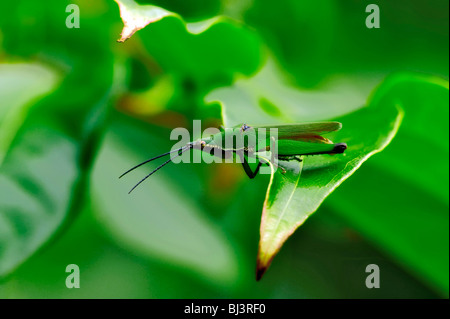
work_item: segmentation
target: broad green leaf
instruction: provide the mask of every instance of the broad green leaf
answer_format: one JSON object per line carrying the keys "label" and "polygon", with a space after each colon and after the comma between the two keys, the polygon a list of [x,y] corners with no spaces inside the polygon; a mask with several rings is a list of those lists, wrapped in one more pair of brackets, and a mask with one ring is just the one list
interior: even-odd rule
{"label": "broad green leaf", "polygon": [[265,203],[261,222],[260,239],[257,262],[257,279],[260,279],[269,266],[275,255],[287,239],[311,214],[315,212],[328,195],[336,189],[340,184],[354,173],[368,158],[384,149],[391,141],[395,135],[401,122],[403,114],[395,105],[388,104],[379,106],[372,105],[345,116],[335,119],[343,124],[342,130],[330,135],[334,142],[347,142],[348,148],[344,154],[331,156],[327,155],[308,157],[304,158],[303,170],[297,162],[290,162],[285,175],[280,169],[272,174]]}
{"label": "broad green leaf", "polygon": [[50,92],[55,86],[58,80],[59,76],[54,70],[39,64],[31,64],[19,63],[17,64],[0,64],[0,160],[0,168],[3,159],[13,138],[26,116],[28,107],[32,105],[32,101]]}
{"label": "broad green leaf", "polygon": [[448,296],[449,286],[449,248],[448,177],[449,158],[448,149],[448,82],[434,77],[403,74],[388,79],[377,91],[371,102],[378,104],[397,104],[405,110],[405,119],[396,137],[387,150],[374,159],[327,201],[338,213],[376,245],[427,285],[443,296]]}
{"label": "broad green leaf", "polygon": [[270,124],[317,121],[342,115],[360,108],[365,102],[369,94],[376,84],[377,78],[367,79],[349,76],[343,77],[332,77],[321,87],[311,90],[301,90],[290,83],[288,75],[279,68],[273,58],[269,58],[258,73],[251,77],[238,79],[229,87],[218,88],[210,92],[205,98],[206,103],[220,102],[222,109],[222,120],[226,126],[232,126],[244,122],[258,124]]}
{"label": "broad green leaf", "polygon": [[[0,169],[0,229],[0,276],[7,275],[34,253],[54,235],[59,229],[77,213],[79,204],[82,200],[81,196],[86,185],[88,170],[92,154],[90,149],[95,149],[95,140],[92,133],[87,136],[85,141],[78,141],[54,125],[63,121],[47,113],[47,118],[35,120],[29,116],[20,129],[9,149]],[[47,100],[34,109],[35,113],[41,111],[41,117],[46,113],[44,108],[57,102],[61,107],[60,96],[54,96],[55,100]],[[89,103],[89,99],[94,99],[90,104],[94,107],[98,100],[92,95],[85,103]],[[60,92],[67,92],[68,87],[63,87]],[[75,118],[80,114],[76,114],[71,117]],[[65,120],[70,121],[70,117]]]}
{"label": "broad green leaf", "polygon": [[[2,162],[8,152],[12,141],[23,122],[33,101],[52,90],[58,77],[54,70],[37,64],[23,64],[0,64],[0,178],[0,200],[0,276],[5,274],[24,258],[28,251],[35,249],[35,243],[29,248],[18,240],[20,235],[25,235],[29,230],[29,226],[33,221],[19,215],[27,210],[45,209],[45,205],[41,207],[31,198],[30,194],[26,194],[13,178],[7,178],[8,162]],[[27,162],[22,164],[35,175],[40,175],[38,167],[47,161],[52,164],[52,159],[57,158],[57,150],[49,150],[47,154],[40,159],[36,156],[31,155]],[[34,140],[49,138],[49,132],[42,131],[40,134],[36,134]],[[43,204],[48,203],[46,191],[42,189],[40,191],[43,196]],[[63,141],[54,141],[61,142],[62,148],[70,154],[71,150],[63,145]],[[73,175],[71,169],[62,163],[68,171],[69,176]],[[34,215],[34,221],[38,223],[39,215]],[[50,190],[54,195],[56,190],[47,185]],[[37,238],[33,238],[37,245],[41,244]],[[56,178],[56,185],[62,178]],[[28,184],[29,188],[33,186],[32,182]],[[29,146],[33,144],[30,139]],[[56,202],[53,206],[57,206]]]}
{"label": "broad green leaf", "polygon": [[77,184],[77,165],[74,161],[77,151],[77,146],[75,141],[61,134],[53,128],[48,128],[37,125],[27,125],[26,131],[17,136],[23,141],[13,146],[0,169],[0,225],[0,277],[8,274],[29,257],[48,240],[62,224],[67,214],[73,187]]}
{"label": "broad green leaf", "polygon": [[[106,136],[94,169],[92,179],[92,198],[101,223],[112,235],[113,240],[135,254],[156,259],[174,265],[201,277],[210,283],[228,286],[237,279],[238,269],[235,255],[230,246],[230,239],[226,238],[220,229],[195,202],[198,176],[191,176],[185,165],[191,166],[196,164],[172,164],[159,171],[143,183],[130,194],[127,193],[140,179],[163,161],[158,161],[149,164],[119,180],[118,176],[131,167],[144,160],[151,154],[156,155],[165,152],[172,147],[172,142],[162,134],[170,132],[161,130],[152,132],[147,129],[141,128],[134,123],[127,123],[122,117],[112,123]],[[174,179],[168,178],[171,174],[175,175]]]}
{"label": "broad green leaf", "polygon": [[[419,194],[424,200],[436,195],[442,203],[437,203],[436,210],[446,212],[438,207],[445,207],[448,203],[448,83],[437,78],[407,74],[390,77],[378,88],[371,104],[386,104],[402,106],[406,113],[405,124],[387,153],[381,153],[373,163],[378,168],[414,183],[411,193],[417,193],[417,187],[428,194]],[[273,76],[263,76],[264,72],[269,73],[268,63],[263,70],[252,78],[239,80],[231,87],[216,89],[207,96],[207,102],[218,101],[222,104],[223,119],[227,123],[241,123],[246,121],[266,124],[327,119],[326,113],[336,116],[339,111],[345,113],[353,108],[345,107],[345,98],[340,101],[338,89],[333,96],[321,91],[304,92],[288,86],[282,76],[278,76],[279,80],[270,82]],[[421,277],[431,281],[431,285],[441,291],[448,291],[448,285],[441,285],[446,282],[445,271],[448,259],[441,257],[446,255],[447,246],[442,244],[443,240],[448,234],[448,228],[442,229],[438,225],[446,225],[447,215],[430,215],[423,236],[429,239],[427,246],[424,240],[418,245],[411,246],[416,237],[418,225],[414,222],[415,218],[411,218],[408,227],[401,227],[402,231],[393,237],[383,235],[385,227],[397,227],[400,220],[389,218],[382,219],[378,232],[372,219],[360,214],[368,200],[357,201],[351,205],[351,198],[341,202],[333,201],[333,205],[339,208],[339,212],[346,212],[345,216],[354,216],[357,227],[362,227],[361,231],[378,242],[397,257],[401,256],[403,264]],[[426,169],[421,169],[416,156],[410,156],[418,146],[422,151],[415,152],[433,154],[433,164]],[[418,203],[412,204],[404,203],[403,212],[417,212],[417,216],[421,215],[425,207]],[[378,187],[371,192],[368,186],[366,195],[370,197],[374,193],[384,192]],[[350,105],[356,105],[357,99],[348,99]],[[384,209],[394,214],[395,205],[391,205],[391,209]],[[432,228],[441,230],[425,235]],[[358,92],[355,86],[347,92]],[[394,193],[386,191],[386,196],[391,197]],[[395,240],[398,244],[389,244],[389,240]],[[351,187],[345,187],[350,195]],[[341,90],[342,95],[346,97],[345,90]],[[352,206],[359,207],[354,209],[345,209]],[[352,182],[353,187],[358,187],[356,182]],[[308,99],[307,105],[301,102]],[[437,247],[430,251],[429,246]],[[308,94],[317,98],[308,98]],[[358,221],[367,219],[367,223]],[[302,114],[301,118],[294,116]],[[334,109],[331,105],[339,106]]]}
{"label": "broad green leaf", "polygon": [[[260,63],[261,57],[261,43],[259,37],[251,30],[244,25],[230,18],[219,16],[193,23],[187,23],[177,14],[152,5],[140,5],[131,0],[116,0],[120,7],[121,16],[125,26],[122,36],[121,41],[137,31],[142,44],[159,66],[166,72],[175,75],[179,82],[180,88],[185,90],[187,95],[179,104],[187,104],[198,103],[197,99],[208,90],[217,86],[230,84],[236,73],[249,75],[256,70]],[[189,94],[195,96],[189,98]]]}
{"label": "broad green leaf", "polygon": [[[20,115],[14,118],[15,122],[2,122],[2,127],[7,133],[8,140],[0,168],[0,277],[5,277],[51,240],[54,236],[72,221],[83,202],[83,191],[87,185],[87,178],[95,152],[108,98],[113,80],[113,60],[106,44],[108,31],[86,23],[79,33],[64,26],[66,4],[57,0],[49,2],[45,8],[40,4],[33,1],[11,2],[2,2],[0,6],[0,27],[3,36],[2,43],[6,54],[26,56],[33,56],[35,60],[44,60],[61,74],[61,82],[53,93],[28,105],[24,99],[10,111]],[[26,25],[17,29],[17,18],[32,17]],[[79,35],[83,33],[91,35],[95,41],[87,41]],[[48,80],[47,76],[41,75],[40,81]],[[97,22],[104,22],[101,17]]]}
{"label": "broad green leaf", "polygon": [[179,14],[167,10],[161,7],[153,5],[141,5],[133,0],[113,0],[119,5],[120,13],[124,25],[119,42],[124,42],[132,36],[138,31],[153,23],[157,22],[167,17],[173,17],[180,21],[188,33],[195,35],[205,32],[216,24],[227,23],[238,25],[238,22],[226,17],[218,16],[209,19],[187,23]]}
{"label": "broad green leaf", "polygon": [[121,37],[117,42],[124,42],[132,36],[138,31],[150,24],[158,21],[170,16],[182,20],[187,31],[192,34],[198,34],[203,32],[223,18],[218,17],[192,23],[185,23],[181,16],[178,14],[154,5],[141,5],[133,0],[115,0],[119,7],[122,20],[124,24],[124,27],[122,31]]}
{"label": "broad green leaf", "polygon": [[[406,73],[388,78],[373,98],[373,103],[380,103],[385,100],[400,103],[405,112],[405,120],[393,147],[390,151],[382,154],[375,164],[408,181],[413,183],[424,191],[444,202],[448,205],[449,195],[449,104],[449,82],[438,77],[413,74]],[[433,165],[428,165],[427,169],[418,169],[418,161],[410,159],[415,156],[420,156],[428,154]]]}
{"label": "broad green leaf", "polygon": [[149,53],[166,72],[174,73],[183,78],[194,92],[197,90],[201,91],[218,86],[231,83],[236,74],[242,74],[249,75],[256,71],[261,61],[261,43],[259,37],[244,25],[225,17],[220,16],[196,23],[187,23],[176,17],[170,16],[145,28],[140,35],[144,46]]}
{"label": "broad green leaf", "polygon": [[[228,126],[245,122],[261,124],[291,123],[322,120],[329,118],[335,118],[346,113],[351,113],[336,120],[343,122],[344,127],[340,132],[330,135],[334,142],[345,142],[350,146],[344,155],[307,157],[301,179],[292,172],[298,172],[298,167],[293,167],[289,178],[280,176],[281,171],[277,170],[273,176],[269,185],[275,184],[277,189],[282,182],[298,183],[297,187],[283,187],[281,193],[276,189],[269,188],[261,224],[261,237],[258,256],[257,278],[261,277],[284,242],[319,206],[326,197],[358,168],[367,158],[383,149],[391,140],[395,134],[403,113],[397,110],[396,106],[391,104],[379,109],[375,107],[364,108],[352,113],[363,105],[369,93],[370,81],[343,80],[336,79],[321,90],[302,91],[290,85],[286,77],[278,68],[270,58],[263,69],[253,77],[239,80],[230,87],[220,88],[213,91],[204,99],[208,102],[219,102],[222,107],[223,122]],[[284,199],[277,204],[279,197]],[[266,208],[272,202],[271,209]],[[370,128],[367,123],[374,123]]]}

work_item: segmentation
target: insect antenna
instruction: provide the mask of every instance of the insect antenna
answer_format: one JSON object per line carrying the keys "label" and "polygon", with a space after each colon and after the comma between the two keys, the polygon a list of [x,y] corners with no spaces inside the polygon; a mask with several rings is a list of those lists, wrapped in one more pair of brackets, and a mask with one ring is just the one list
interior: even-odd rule
{"label": "insect antenna", "polygon": [[172,158],[171,158],[162,164],[160,165],[150,173],[137,183],[128,193],[129,194],[139,185],[149,177],[163,167],[172,161],[173,159],[179,157],[186,151],[193,147],[190,145],[188,146],[186,148],[186,146],[178,150],[179,152],[177,155]]}
{"label": "insect antenna", "polygon": [[184,152],[183,149],[187,146],[182,147],[182,148],[165,153],[149,159],[137,165],[126,171],[126,172],[119,176],[119,178],[120,178],[132,171],[141,166],[147,163],[162,157],[168,155],[172,153],[181,151]]}

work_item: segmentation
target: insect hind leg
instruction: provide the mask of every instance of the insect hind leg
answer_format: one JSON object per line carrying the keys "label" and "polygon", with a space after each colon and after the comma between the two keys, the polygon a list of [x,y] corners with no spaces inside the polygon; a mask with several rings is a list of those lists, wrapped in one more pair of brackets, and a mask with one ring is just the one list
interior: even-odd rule
{"label": "insect hind leg", "polygon": [[253,172],[247,160],[247,156],[241,153],[239,155],[241,158],[242,164],[245,172],[250,179],[251,179],[255,178],[258,173],[260,168],[262,164],[259,160],[256,168]]}

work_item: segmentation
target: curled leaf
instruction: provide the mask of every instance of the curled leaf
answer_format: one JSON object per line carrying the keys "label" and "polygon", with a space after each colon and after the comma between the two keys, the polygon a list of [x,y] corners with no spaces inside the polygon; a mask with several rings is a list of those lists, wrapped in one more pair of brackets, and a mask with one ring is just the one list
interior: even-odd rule
{"label": "curled leaf", "polygon": [[121,34],[121,38],[117,42],[123,42],[130,38],[134,33],[152,23],[162,19],[167,16],[175,14],[162,8],[156,6],[150,5],[138,5],[135,1],[131,0],[115,0],[118,5],[120,10],[120,14],[124,24],[124,27]]}
{"label": "curled leaf", "polygon": [[186,23],[180,15],[157,6],[151,5],[140,5],[132,0],[115,0],[119,7],[121,17],[124,24],[120,39],[118,39],[118,42],[124,42],[133,36],[138,31],[150,24],[161,20],[169,16],[174,17],[183,22],[187,31],[192,34],[199,34],[205,31],[215,24],[226,20],[231,21],[235,21],[222,16],[218,16],[208,19],[191,23]]}

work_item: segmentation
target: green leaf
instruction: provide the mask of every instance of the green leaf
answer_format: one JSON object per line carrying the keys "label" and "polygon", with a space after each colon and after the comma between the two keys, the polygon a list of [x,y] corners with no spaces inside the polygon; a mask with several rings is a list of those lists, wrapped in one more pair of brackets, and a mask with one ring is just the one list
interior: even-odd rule
{"label": "green leaf", "polygon": [[[297,227],[292,225],[302,225],[304,220],[299,220],[299,216],[292,213],[291,207],[295,192],[299,184],[303,163],[294,161],[290,162],[283,162],[279,161],[280,165],[287,171],[285,173],[275,172],[273,164],[269,164],[272,171],[263,210],[263,216],[261,222],[261,231],[258,252],[256,280],[260,280],[270,263],[285,241]],[[288,233],[291,229],[293,231]]]}
{"label": "green leaf", "polygon": [[356,171],[368,158],[384,149],[391,141],[395,135],[401,122],[403,114],[395,105],[383,105],[366,107],[348,115],[335,119],[343,124],[342,130],[329,136],[334,142],[346,142],[349,147],[344,154],[331,156],[327,155],[308,157],[304,159],[303,171],[296,162],[289,163],[285,174],[279,169],[272,175],[265,203],[261,222],[260,239],[257,262],[257,276],[259,280],[269,266],[275,255],[287,239],[311,214],[315,212],[327,196]]}
{"label": "green leaf", "polygon": [[[238,80],[231,86],[214,90],[205,97],[206,103],[218,102],[222,107],[223,122],[228,126],[244,122],[262,124],[291,123],[322,120],[332,118],[343,123],[343,129],[337,133],[326,136],[337,142],[344,142],[350,145],[344,155],[306,157],[301,179],[299,168],[290,162],[287,176],[282,176],[279,169],[271,177],[261,223],[259,251],[258,255],[257,278],[261,277],[284,242],[319,206],[328,195],[357,169],[367,158],[385,148],[395,135],[402,118],[403,112],[399,111],[393,103],[382,107],[374,106],[358,109],[364,104],[373,81],[362,81],[355,78],[332,79],[320,90],[300,90],[291,85],[284,74],[270,58],[262,70],[253,77]],[[290,186],[283,185],[290,182]],[[361,92],[367,92],[364,96]]]}
{"label": "green leaf", "polygon": [[47,94],[55,88],[59,77],[58,73],[54,70],[39,64],[31,64],[19,63],[17,64],[0,64],[0,101],[2,101],[0,105],[0,167],[12,140],[25,118],[28,110],[34,100]]}
{"label": "green leaf", "polygon": [[[8,177],[8,166],[11,167],[10,156],[4,161],[5,157],[10,149],[11,144],[17,132],[23,123],[33,100],[51,91],[56,84],[57,74],[53,69],[36,64],[0,64],[0,98],[2,102],[0,106],[0,185],[2,190],[0,197],[0,276],[7,273],[23,260],[30,251],[35,249],[41,242],[38,238],[31,236],[25,239],[31,239],[31,247],[27,247],[26,241],[20,238],[30,234],[30,224],[39,220],[39,214],[33,216],[30,221],[22,214],[28,210],[35,210],[39,203],[33,199],[31,194],[28,194],[21,189],[20,181],[29,188],[33,188],[42,195],[42,206],[39,210],[43,210],[49,206],[55,206],[48,199],[46,190],[40,189],[35,183],[27,181],[24,177],[18,178]],[[47,162],[52,163],[52,158],[57,158],[57,150],[50,151],[40,158],[31,155],[27,162],[21,164],[29,171],[39,175],[43,163]],[[34,140],[49,138],[48,132],[43,131],[35,134]],[[69,176],[73,175],[71,169],[65,165],[62,169],[68,169]],[[71,150],[62,145],[64,150],[70,154]],[[31,147],[34,143],[29,140],[28,143]],[[55,182],[59,182],[62,178],[57,178]],[[48,191],[55,193],[54,189]]]}
{"label": "green leaf", "polygon": [[[404,124],[399,132],[399,136],[390,152],[385,153],[374,163],[394,174],[414,184],[430,195],[436,197],[448,205],[449,197],[449,134],[449,82],[438,77],[405,73],[390,77],[385,81],[373,98],[373,103],[398,103],[405,110],[405,117]],[[411,161],[411,153],[419,153],[418,155],[430,154],[433,164],[426,169],[418,169],[417,161]]]}
{"label": "green leaf", "polygon": [[387,79],[376,93],[372,100],[372,104],[397,104],[405,110],[405,118],[396,137],[387,150],[376,157],[327,201],[336,211],[373,243],[442,296],[448,296],[449,286],[449,258],[448,171],[449,167],[448,138],[448,107],[449,103],[448,82],[437,77],[409,74],[401,74]]}
{"label": "green leaf", "polygon": [[[89,168],[96,140],[95,136],[91,130],[84,140],[79,141],[59,127],[57,123],[68,123],[80,114],[74,109],[75,114],[67,113],[61,118],[54,114],[46,112],[46,107],[53,105],[63,106],[61,96],[56,95],[33,107],[33,115],[29,115],[15,137],[0,168],[0,227],[0,276],[4,276],[10,273],[39,249],[43,245],[48,242],[53,235],[78,212],[78,208],[82,201],[81,196],[86,185]],[[93,109],[98,101],[94,96],[90,96],[84,103],[91,103]],[[72,85],[69,80],[68,87],[62,87],[60,93],[67,92]],[[98,103],[97,110],[103,106]],[[96,123],[91,129],[96,127],[100,123]],[[107,94],[106,88],[103,94]]]}
{"label": "green leaf", "polygon": [[[123,41],[139,29],[139,36],[145,48],[162,69],[168,73],[176,75],[180,82],[180,86],[185,88],[187,94],[202,96],[206,91],[219,85],[225,85],[231,82],[236,73],[249,75],[257,69],[261,60],[261,43],[258,36],[244,25],[230,18],[219,16],[193,23],[187,23],[177,14],[152,5],[139,5],[131,0],[116,0],[120,7],[121,16],[125,26],[120,41]],[[183,104],[193,103],[192,99],[187,100],[185,96]]]}
{"label": "green leaf", "polygon": [[[62,1],[53,1],[45,8],[33,1],[24,1],[19,4],[14,2],[2,2],[0,12],[0,28],[4,31],[2,42],[6,55],[34,56],[34,60],[44,61],[61,76],[61,82],[52,94],[33,102],[19,99],[6,106],[14,121],[2,121],[1,128],[7,135],[1,137],[4,157],[0,167],[0,251],[0,277],[7,276],[45,245],[74,218],[83,202],[83,195],[102,125],[113,80],[113,59],[108,49],[108,30],[86,23],[78,32],[64,27],[65,5]],[[25,26],[17,27],[16,20],[27,16],[32,17]],[[42,75],[37,80],[49,82],[49,77]],[[87,40],[79,34],[89,34],[93,39]],[[22,82],[16,80],[15,85],[25,85],[27,79]],[[96,22],[104,22],[103,17]],[[22,73],[10,77],[20,77]]]}
{"label": "green leaf", "polygon": [[[382,152],[361,175],[341,192],[342,196],[336,196],[330,203],[365,235],[390,253],[408,269],[423,279],[440,293],[448,294],[448,258],[441,257],[448,255],[448,245],[444,244],[444,240],[448,235],[448,227],[442,227],[448,224],[448,164],[449,160],[448,149],[448,82],[437,77],[411,74],[400,74],[388,77],[376,91],[370,104],[398,105],[405,111],[405,122],[388,152]],[[326,112],[334,115],[354,109],[360,99],[357,92],[362,91],[355,84],[347,90],[343,87],[334,94],[329,94],[330,88],[323,91],[300,91],[289,85],[285,78],[270,62],[253,78],[238,80],[233,86],[214,90],[206,98],[207,102],[219,101],[222,106],[223,119],[229,125],[245,122],[260,123],[277,123],[328,119]],[[397,193],[391,184],[367,183],[374,176],[383,176],[387,180],[392,179],[401,185],[402,194],[416,194],[413,201],[398,201]],[[385,197],[390,203],[388,208],[384,208],[384,201],[377,201],[368,208],[367,204],[374,195]],[[427,206],[436,212],[423,221],[423,212],[430,210]],[[429,155],[432,165],[421,164],[420,159]],[[361,214],[361,211],[371,211],[371,214]],[[380,211],[387,212],[379,219]],[[428,239],[416,242],[418,237]],[[391,229],[388,236],[385,229]],[[397,219],[391,216],[403,216]],[[355,188],[360,192],[355,195]],[[343,132],[348,128],[344,125]]]}
{"label": "green leaf", "polygon": [[210,92],[205,98],[206,103],[218,102],[222,108],[222,120],[226,126],[230,127],[243,122],[258,124],[268,124],[316,121],[339,116],[357,109],[364,105],[369,94],[378,82],[377,78],[366,79],[358,76],[352,76],[332,77],[320,87],[314,90],[299,89],[292,84],[289,77],[276,63],[270,56],[260,71],[252,77],[240,78],[234,82],[232,86],[218,88]]}

